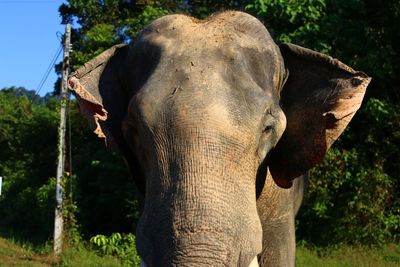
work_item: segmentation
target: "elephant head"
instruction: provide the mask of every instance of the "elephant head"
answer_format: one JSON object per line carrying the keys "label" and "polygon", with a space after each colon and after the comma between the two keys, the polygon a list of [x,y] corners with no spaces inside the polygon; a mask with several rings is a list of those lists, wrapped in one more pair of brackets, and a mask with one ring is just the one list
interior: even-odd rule
{"label": "elephant head", "polygon": [[129,45],[114,46],[86,64],[70,76],[69,85],[75,92],[82,111],[87,117],[95,133],[123,155],[131,169],[139,188],[145,196],[144,208],[137,229],[137,247],[140,255],[148,266],[242,266],[257,265],[256,256],[262,251],[262,229],[256,205],[257,197],[263,186],[268,169],[279,187],[289,188],[292,180],[320,162],[329,147],[345,128],[360,105],[366,88],[370,80],[364,73],[356,71],[331,57],[291,44],[276,45],[261,22],[246,13],[230,11],[217,14],[205,20],[198,20],[182,15],[169,15],[156,20],[144,29],[136,40]]}

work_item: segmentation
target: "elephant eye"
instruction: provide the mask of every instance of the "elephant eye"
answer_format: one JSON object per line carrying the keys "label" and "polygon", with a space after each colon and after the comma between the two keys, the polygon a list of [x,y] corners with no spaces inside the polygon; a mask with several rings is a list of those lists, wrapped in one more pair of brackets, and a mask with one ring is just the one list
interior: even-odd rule
{"label": "elephant eye", "polygon": [[263,132],[265,133],[269,133],[273,130],[273,126],[272,125],[268,125],[265,127],[264,128]]}
{"label": "elephant eye", "polygon": [[269,133],[274,129],[275,121],[274,121],[275,119],[271,114],[269,111],[264,118],[263,127],[263,133]]}

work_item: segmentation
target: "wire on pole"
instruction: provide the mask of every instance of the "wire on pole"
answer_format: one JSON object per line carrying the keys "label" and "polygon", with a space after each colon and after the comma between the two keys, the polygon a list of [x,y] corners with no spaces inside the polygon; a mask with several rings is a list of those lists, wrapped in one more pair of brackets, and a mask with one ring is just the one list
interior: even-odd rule
{"label": "wire on pole", "polygon": [[37,87],[35,94],[38,95],[39,95],[39,93],[46,81],[60,54],[61,54],[63,46],[61,44],[56,52],[56,53],[50,63],[42,78]]}

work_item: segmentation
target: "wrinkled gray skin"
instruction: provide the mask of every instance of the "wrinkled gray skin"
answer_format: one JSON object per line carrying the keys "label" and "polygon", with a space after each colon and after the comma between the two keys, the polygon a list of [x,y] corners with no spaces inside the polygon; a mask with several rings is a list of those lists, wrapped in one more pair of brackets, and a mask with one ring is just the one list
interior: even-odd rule
{"label": "wrinkled gray skin", "polygon": [[131,169],[138,185],[144,195],[144,207],[137,229],[137,249],[147,266],[250,266],[257,266],[257,255],[260,266],[293,266],[295,254],[294,216],[299,208],[305,185],[304,177],[296,179],[321,161],[326,151],[343,130],[359,107],[370,78],[327,56],[290,44],[277,46],[263,25],[255,18],[245,13],[229,11],[217,14],[205,20],[198,20],[181,15],[171,15],[158,19],[145,28],[135,42],[128,46],[121,45],[111,48],[72,74],[69,82],[71,89],[76,91],[82,112],[87,115],[91,126],[99,137],[106,138],[109,145],[122,153]]}

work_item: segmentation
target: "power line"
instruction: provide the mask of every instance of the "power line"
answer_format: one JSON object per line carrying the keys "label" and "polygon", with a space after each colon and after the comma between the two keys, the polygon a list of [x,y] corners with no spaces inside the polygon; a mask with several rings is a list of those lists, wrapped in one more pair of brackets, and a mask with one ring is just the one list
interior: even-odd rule
{"label": "power line", "polygon": [[63,48],[62,44],[61,43],[56,53],[50,63],[47,69],[37,87],[35,94],[38,95],[40,91],[45,83],[58,58],[61,53]]}
{"label": "power line", "polygon": [[68,118],[67,117],[68,125],[68,162],[69,182],[69,197],[70,205],[72,205],[73,201],[73,195],[72,197],[73,189],[73,185],[72,160],[72,126],[71,119],[72,121],[71,114],[71,102],[70,93],[68,92],[67,100]]}

